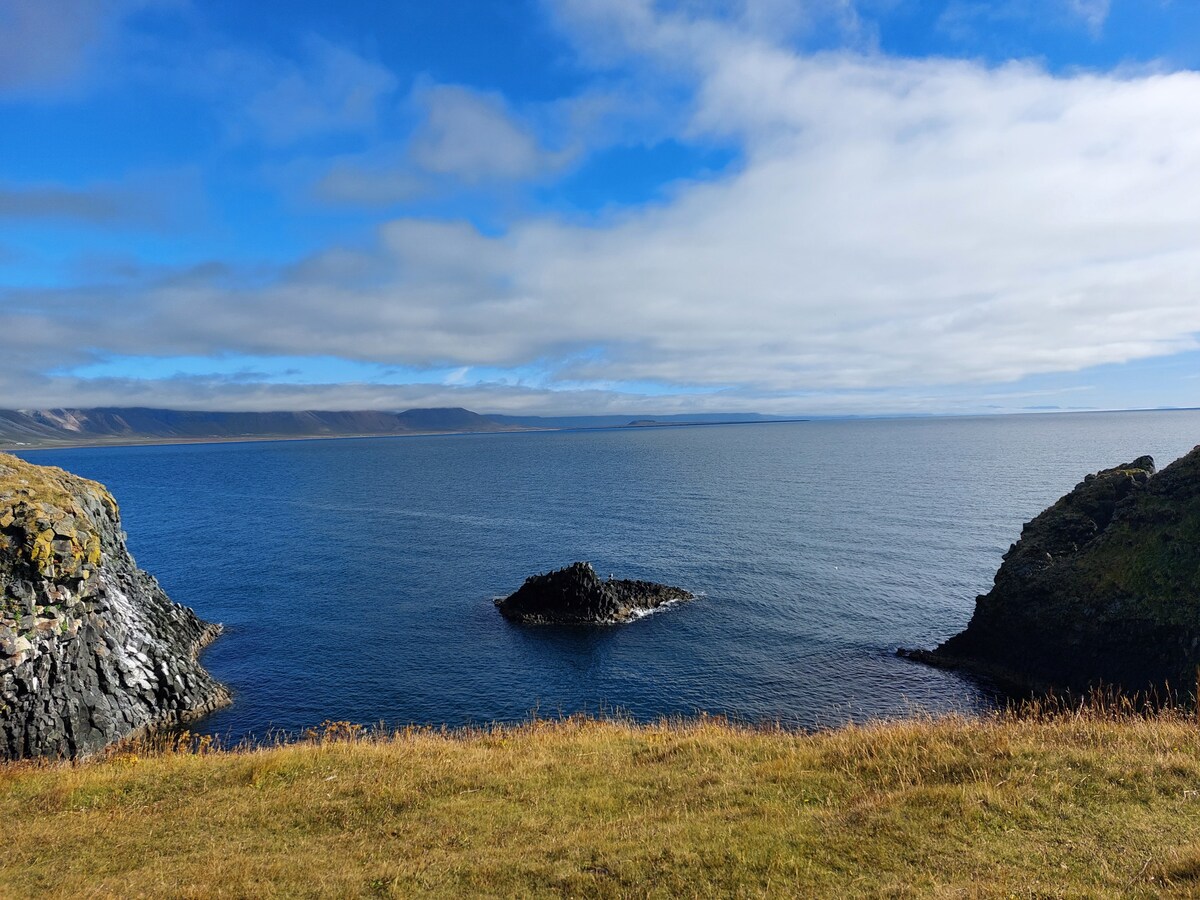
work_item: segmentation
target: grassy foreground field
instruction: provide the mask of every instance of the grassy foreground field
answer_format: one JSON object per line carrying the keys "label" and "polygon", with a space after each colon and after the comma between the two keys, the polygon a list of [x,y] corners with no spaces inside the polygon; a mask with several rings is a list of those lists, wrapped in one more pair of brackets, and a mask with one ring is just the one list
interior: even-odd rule
{"label": "grassy foreground field", "polygon": [[1088,713],[897,722],[811,734],[741,729],[710,720],[650,726],[575,720],[456,734],[420,731],[368,738],[338,726],[305,743],[241,752],[124,752],[79,766],[14,764],[0,768],[0,896],[304,896],[515,895],[626,896],[1117,896],[1200,895],[1200,726],[1181,713],[1147,717]]}

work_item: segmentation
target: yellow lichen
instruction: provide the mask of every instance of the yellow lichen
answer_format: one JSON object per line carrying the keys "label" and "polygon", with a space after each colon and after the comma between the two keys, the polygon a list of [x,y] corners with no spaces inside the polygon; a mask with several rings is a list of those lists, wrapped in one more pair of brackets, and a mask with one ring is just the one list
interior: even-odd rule
{"label": "yellow lichen", "polygon": [[86,559],[89,565],[96,566],[100,564],[102,558],[101,545],[100,539],[98,535],[92,535],[88,542]]}
{"label": "yellow lichen", "polygon": [[99,517],[117,516],[117,503],[102,485],[70,474],[58,468],[38,466],[5,454],[0,454],[0,528],[13,532],[18,544],[40,574],[46,577],[84,577],[84,568],[100,566],[102,558]]}
{"label": "yellow lichen", "polygon": [[38,566],[40,570],[45,568],[54,558],[54,553],[52,544],[53,532],[41,532],[33,537],[29,551],[30,557]]}

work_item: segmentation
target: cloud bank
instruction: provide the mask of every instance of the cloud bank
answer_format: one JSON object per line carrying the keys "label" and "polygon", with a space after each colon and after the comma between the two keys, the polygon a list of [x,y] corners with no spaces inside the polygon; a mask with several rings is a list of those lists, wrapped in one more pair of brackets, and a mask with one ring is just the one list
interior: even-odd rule
{"label": "cloud bank", "polygon": [[[955,386],[983,385],[1185,352],[1200,347],[1200,207],[1200,75],[1189,71],[1056,76],[1029,62],[992,67],[968,61],[896,59],[872,52],[802,53],[774,41],[762,26],[765,7],[752,4],[740,19],[666,11],[643,0],[565,0],[556,6],[557,21],[583,48],[580,55],[604,71],[665,72],[688,87],[678,140],[739,148],[740,162],[718,179],[675,183],[662,201],[585,218],[523,214],[500,233],[484,234],[465,221],[411,217],[382,222],[368,246],[332,247],[267,273],[230,268],[177,272],[154,281],[5,291],[0,318],[10,396],[55,398],[68,394],[111,403],[147,394],[169,405],[197,406],[197,391],[219,391],[223,407],[269,408],[458,402],[488,409],[735,408],[802,413],[828,405],[888,407]],[[132,382],[83,382],[45,371],[49,352],[62,372],[111,356],[326,356],[404,366],[512,370],[511,384],[317,387],[228,385],[182,380],[149,387]],[[500,98],[442,86],[427,91],[428,115],[407,150],[416,168],[469,181],[530,178],[559,164],[530,129],[518,126]],[[361,95],[343,92],[310,116],[303,102],[281,104],[297,113],[268,133],[285,141],[315,122],[356,123],[393,84],[376,72]],[[407,190],[394,172],[355,168],[341,188],[361,198]],[[1092,27],[1102,27],[1108,4],[1073,2],[1070,7]]]}

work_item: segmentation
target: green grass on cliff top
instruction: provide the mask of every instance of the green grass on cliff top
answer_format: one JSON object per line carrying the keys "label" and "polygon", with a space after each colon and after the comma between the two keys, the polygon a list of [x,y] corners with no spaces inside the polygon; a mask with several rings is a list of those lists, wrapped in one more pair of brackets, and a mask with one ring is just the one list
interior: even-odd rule
{"label": "green grass on cliff top", "polygon": [[78,492],[82,489],[91,491],[113,510],[117,510],[117,504],[104,485],[72,474],[58,467],[35,465],[6,453],[0,453],[0,511],[22,502],[38,506],[42,504],[51,504],[65,510],[77,510]]}
{"label": "green grass on cliff top", "polygon": [[387,738],[324,740],[254,751],[199,753],[125,753],[75,767],[19,764],[0,767],[0,896],[410,896],[414,895],[1046,897],[1196,895],[1200,892],[1200,727],[1180,713],[1144,718],[1091,713],[1081,716],[904,721],[807,735],[733,728],[713,721],[644,727],[580,720],[474,733],[414,732]]}

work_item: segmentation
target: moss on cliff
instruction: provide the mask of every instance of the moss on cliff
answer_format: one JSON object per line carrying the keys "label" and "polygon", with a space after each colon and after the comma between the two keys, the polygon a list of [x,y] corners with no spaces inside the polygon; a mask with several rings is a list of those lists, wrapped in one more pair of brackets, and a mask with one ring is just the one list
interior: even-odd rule
{"label": "moss on cliff", "polygon": [[6,454],[0,454],[0,552],[7,551],[9,570],[31,568],[33,573],[44,578],[88,580],[102,560],[99,516],[116,522],[119,515],[118,504],[102,484],[72,475],[59,468],[37,466]]}
{"label": "moss on cliff", "polygon": [[[0,454],[0,511],[6,510],[5,504],[11,504],[11,498],[30,499],[64,509],[73,509],[78,513],[77,500],[80,487],[90,490],[104,503],[114,516],[119,514],[118,505],[106,487],[98,482],[77,476],[57,467],[35,465],[9,454]],[[0,527],[3,527],[4,512],[0,512]]]}
{"label": "moss on cliff", "polygon": [[228,701],[228,695],[196,662],[197,651],[220,631],[169,599],[153,578],[137,568],[125,545],[117,503],[104,486],[56,468],[38,466],[0,454],[0,757],[82,756],[137,731],[192,718]]}
{"label": "moss on cliff", "polygon": [[1166,687],[1192,692],[1200,660],[1200,451],[1199,447],[1157,474],[1149,456],[1090,476],[1024,527],[1019,541],[1007,553],[990,592],[979,597],[969,627],[934,651],[917,657],[936,663],[978,669],[1029,685],[1080,689],[1103,682],[1135,690]]}

